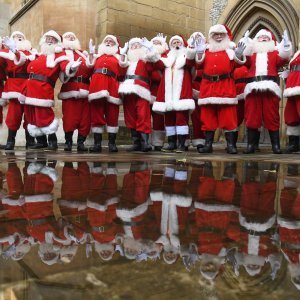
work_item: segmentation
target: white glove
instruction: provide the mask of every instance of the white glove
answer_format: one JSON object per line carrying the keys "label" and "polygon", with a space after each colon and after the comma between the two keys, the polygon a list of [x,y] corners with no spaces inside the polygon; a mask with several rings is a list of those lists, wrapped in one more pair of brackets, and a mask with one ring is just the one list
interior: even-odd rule
{"label": "white glove", "polygon": [[9,38],[10,37],[4,37],[2,42],[3,44],[4,45],[14,53],[17,51],[16,44],[14,40]]}
{"label": "white glove", "polygon": [[287,30],[284,30],[282,37],[283,46],[286,48],[290,46],[290,42]]}
{"label": "white glove", "polygon": [[93,41],[94,40],[90,39],[89,44],[89,54],[95,54],[95,45],[93,45]]}
{"label": "white glove", "polygon": [[158,33],[156,37],[161,38],[165,41],[163,42],[166,42],[167,38],[168,37],[163,35],[165,34],[161,33]]}
{"label": "white glove", "polygon": [[189,48],[193,48],[194,50],[195,46],[196,40],[194,36],[192,38],[188,40],[188,44]]}
{"label": "white glove", "polygon": [[246,45],[250,42],[250,38],[249,37],[250,33],[249,30],[247,30],[244,35],[244,40],[243,40]]}
{"label": "white glove", "polygon": [[287,78],[290,72],[288,69],[286,70],[282,70],[284,71],[278,72],[278,73],[280,77],[280,78],[285,79]]}
{"label": "white glove", "polygon": [[78,58],[77,60],[72,63],[71,67],[72,71],[74,71],[78,69],[81,64],[82,63],[81,58]]}
{"label": "white glove", "polygon": [[121,55],[126,55],[126,54],[128,50],[129,46],[128,42],[126,42],[123,48],[119,47],[119,50]]}
{"label": "white glove", "polygon": [[196,54],[197,53],[203,53],[205,51],[206,47],[206,45],[204,39],[200,38],[202,39],[197,40],[195,43]]}
{"label": "white glove", "polygon": [[236,49],[235,50],[235,55],[239,58],[241,58],[243,55],[243,53],[246,47],[245,43],[241,42],[239,42]]}
{"label": "white glove", "polygon": [[151,42],[145,37],[142,38],[142,43],[141,41],[142,46],[143,46],[149,50],[152,50],[153,49],[153,45],[152,42]]}

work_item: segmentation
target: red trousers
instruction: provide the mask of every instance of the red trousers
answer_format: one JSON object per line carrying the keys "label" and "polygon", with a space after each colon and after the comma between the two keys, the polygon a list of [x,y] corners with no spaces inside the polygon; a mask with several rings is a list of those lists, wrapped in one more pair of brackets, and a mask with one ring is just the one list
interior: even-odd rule
{"label": "red trousers", "polygon": [[285,121],[286,125],[291,126],[296,126],[300,125],[300,96],[294,96],[296,97],[292,97],[288,98],[285,109],[284,114]]}
{"label": "red trousers", "polygon": [[159,114],[153,111],[151,111],[152,117],[152,125],[153,131],[164,131],[165,129],[165,124],[164,126],[165,121],[164,120],[164,116],[163,114]]}
{"label": "red trousers", "polygon": [[240,100],[239,99],[238,104],[236,108],[237,108],[237,117],[238,125],[239,127],[242,123],[244,119],[245,109],[245,102],[244,100]]}
{"label": "red trousers", "polygon": [[102,98],[103,99],[100,99],[94,100],[90,102],[91,116],[91,124],[92,130],[98,128],[103,128],[103,126],[107,125],[107,132],[115,133],[118,132],[119,109],[119,106],[111,103]]}
{"label": "red trousers", "polygon": [[127,128],[134,129],[139,132],[150,134],[151,132],[151,120],[150,103],[146,100],[145,100],[134,94],[125,95],[123,103],[125,122]]}
{"label": "red trousers", "polygon": [[[6,121],[5,121],[8,128],[9,129],[15,131],[17,131],[20,127],[22,121],[24,110],[24,105],[20,103],[17,99],[10,99],[9,101],[7,114],[6,119]],[[24,116],[24,125],[23,123],[24,130],[27,126],[27,124],[26,119]]]}
{"label": "red trousers", "polygon": [[203,124],[201,129],[204,131],[214,131],[218,128],[226,130],[233,130],[237,128],[237,120],[236,105],[222,105],[216,104],[218,105],[201,105],[201,115],[200,117]]}
{"label": "red trousers", "polygon": [[[191,117],[193,129],[193,135],[192,139],[193,141],[193,145],[196,146],[200,143],[200,140],[198,144],[196,141],[197,140],[206,138],[205,137],[204,133],[201,129],[202,125],[201,118],[201,111],[200,106],[196,104],[195,106],[195,110],[192,112]],[[194,142],[195,140],[195,144]]]}
{"label": "red trousers", "polygon": [[28,124],[31,124],[36,126],[40,128],[43,127],[49,126],[53,121],[55,119],[55,115],[53,109],[50,107],[42,107],[36,106],[26,105],[24,110],[25,112],[25,116],[28,122]]}
{"label": "red trousers", "polygon": [[63,124],[63,128],[65,132],[71,132],[78,129],[78,134],[86,137],[89,133],[91,124],[90,117],[90,106],[87,98],[85,99],[68,99],[62,101]]}
{"label": "red trousers", "polygon": [[268,92],[261,92],[251,93],[246,97],[245,104],[245,115],[246,127],[253,129],[259,129],[262,125],[267,129],[273,131],[279,130],[280,122],[279,109],[279,105],[280,99],[276,95],[272,93],[267,91]]}
{"label": "red trousers", "polygon": [[189,116],[189,112],[187,111],[171,111],[166,113],[165,112],[165,117],[166,135],[168,136],[177,135],[175,134],[187,135],[189,131],[188,128]]}

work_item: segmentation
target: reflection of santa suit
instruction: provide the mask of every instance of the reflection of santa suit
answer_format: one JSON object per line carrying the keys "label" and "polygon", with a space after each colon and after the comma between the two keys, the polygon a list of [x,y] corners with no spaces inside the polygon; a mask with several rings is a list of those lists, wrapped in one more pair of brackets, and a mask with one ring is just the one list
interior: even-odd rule
{"label": "reflection of santa suit", "polygon": [[63,127],[65,132],[71,132],[78,129],[78,134],[86,137],[90,130],[90,109],[87,97],[88,97],[89,83],[89,78],[91,74],[91,69],[87,67],[86,62],[87,58],[86,54],[78,50],[65,50],[65,52],[70,61],[75,61],[81,58],[82,62],[77,71],[76,76],[71,78],[66,82],[62,85],[58,98],[62,100],[63,123]]}
{"label": "reflection of santa suit", "polygon": [[[21,125],[24,109],[24,97],[22,97],[25,90],[26,84],[28,78],[27,67],[30,62],[35,59],[35,53],[26,50],[22,51],[17,51],[15,55],[11,50],[5,49],[0,51],[0,57],[4,59],[0,59],[0,68],[5,69],[7,76],[7,80],[4,86],[1,98],[9,102],[8,110],[6,118],[6,124],[9,129],[13,131],[17,131]],[[27,125],[27,120],[25,117],[23,125],[25,129]]]}
{"label": "reflection of santa suit", "polygon": [[56,132],[58,128],[58,121],[55,117],[52,107],[54,106],[54,90],[55,84],[59,76],[60,72],[64,72],[68,77],[75,75],[71,71],[71,63],[65,53],[66,52],[57,53],[46,55],[41,55],[29,64],[27,70],[33,76],[27,81],[26,88],[26,94],[25,105],[26,103],[25,114],[28,120],[28,130],[31,136],[40,136],[48,134],[52,134]]}
{"label": "reflection of santa suit", "polygon": [[119,107],[122,103],[118,93],[119,85],[118,78],[122,75],[124,71],[119,65],[119,55],[110,55],[104,54],[100,56],[95,56],[96,60],[92,63],[93,69],[93,76],[92,74],[88,98],[91,106],[91,123],[93,133],[102,133],[105,125],[107,126],[107,132],[112,133],[118,132]]}

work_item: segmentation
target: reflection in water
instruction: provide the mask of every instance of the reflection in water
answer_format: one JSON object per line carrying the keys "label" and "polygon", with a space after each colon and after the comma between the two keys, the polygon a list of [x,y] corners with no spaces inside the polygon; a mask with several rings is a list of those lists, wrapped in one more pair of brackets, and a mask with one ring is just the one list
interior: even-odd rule
{"label": "reflection in water", "polygon": [[300,290],[300,226],[299,167],[295,165],[284,166],[274,163],[260,163],[252,161],[240,162],[213,162],[199,161],[189,165],[178,165],[172,162],[151,165],[146,162],[133,162],[126,169],[126,164],[91,162],[63,162],[56,167],[56,161],[37,161],[29,163],[27,161],[22,169],[16,162],[9,162],[5,174],[0,173],[1,201],[0,253],[3,259],[17,261],[21,260],[33,249],[38,249],[37,254],[40,260],[46,265],[65,264],[70,263],[78,253],[78,249],[84,247],[86,259],[90,259],[95,254],[103,261],[107,262],[118,256],[129,260],[154,262],[160,260],[169,265],[180,261],[188,271],[199,270],[201,278],[213,283],[226,267],[238,281],[240,275],[252,277],[266,276],[273,281],[278,277],[278,273],[285,264],[294,287]]}

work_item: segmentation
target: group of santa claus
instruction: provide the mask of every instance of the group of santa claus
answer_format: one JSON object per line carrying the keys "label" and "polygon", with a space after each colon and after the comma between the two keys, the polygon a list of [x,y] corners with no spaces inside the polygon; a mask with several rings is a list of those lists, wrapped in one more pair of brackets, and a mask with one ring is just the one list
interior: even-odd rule
{"label": "group of santa claus", "polygon": [[[56,133],[59,123],[54,113],[54,89],[57,79],[61,80],[62,86],[57,98],[62,100],[62,118],[65,135],[65,151],[72,151],[73,132],[78,129],[77,150],[81,152],[88,151],[97,153],[102,151],[102,138],[105,128],[108,135],[108,152],[117,152],[116,139],[119,127],[119,108],[123,106],[126,127],[130,129],[132,140],[132,146],[129,151],[149,151],[182,152],[187,151],[190,134],[189,128],[190,116],[193,125],[192,142],[200,153],[212,153],[216,129],[223,130],[227,143],[226,151],[230,154],[236,154],[239,125],[244,121],[247,129],[247,147],[243,153],[254,153],[257,149],[262,125],[269,131],[273,154],[281,154],[279,133],[280,119],[279,110],[281,95],[279,69],[287,64],[289,69],[284,96],[288,98],[285,113],[289,143],[286,154],[299,151],[300,121],[300,81],[299,52],[290,60],[292,53],[292,47],[286,30],[281,42],[277,43],[269,29],[260,29],[252,40],[248,31],[236,46],[232,41],[231,31],[224,25],[216,24],[209,29],[207,40],[201,32],[194,32],[187,41],[180,35],[172,36],[167,44],[164,34],[159,34],[150,41],[145,38],[132,38],[122,46],[115,35],[107,35],[99,45],[97,50],[90,40],[89,52],[81,50],[80,42],[74,33],[66,32],[61,36],[52,30],[45,33],[40,42],[40,53],[33,49],[23,33],[16,31],[9,37],[3,38],[0,54],[0,68],[1,106],[8,104],[6,122],[8,129],[8,137],[4,150],[13,150],[17,132],[22,122],[26,133],[26,147],[35,149],[46,148],[53,150],[58,149]],[[89,150],[84,143],[90,131],[94,134],[94,144]],[[165,135],[168,143],[164,148]]]}

